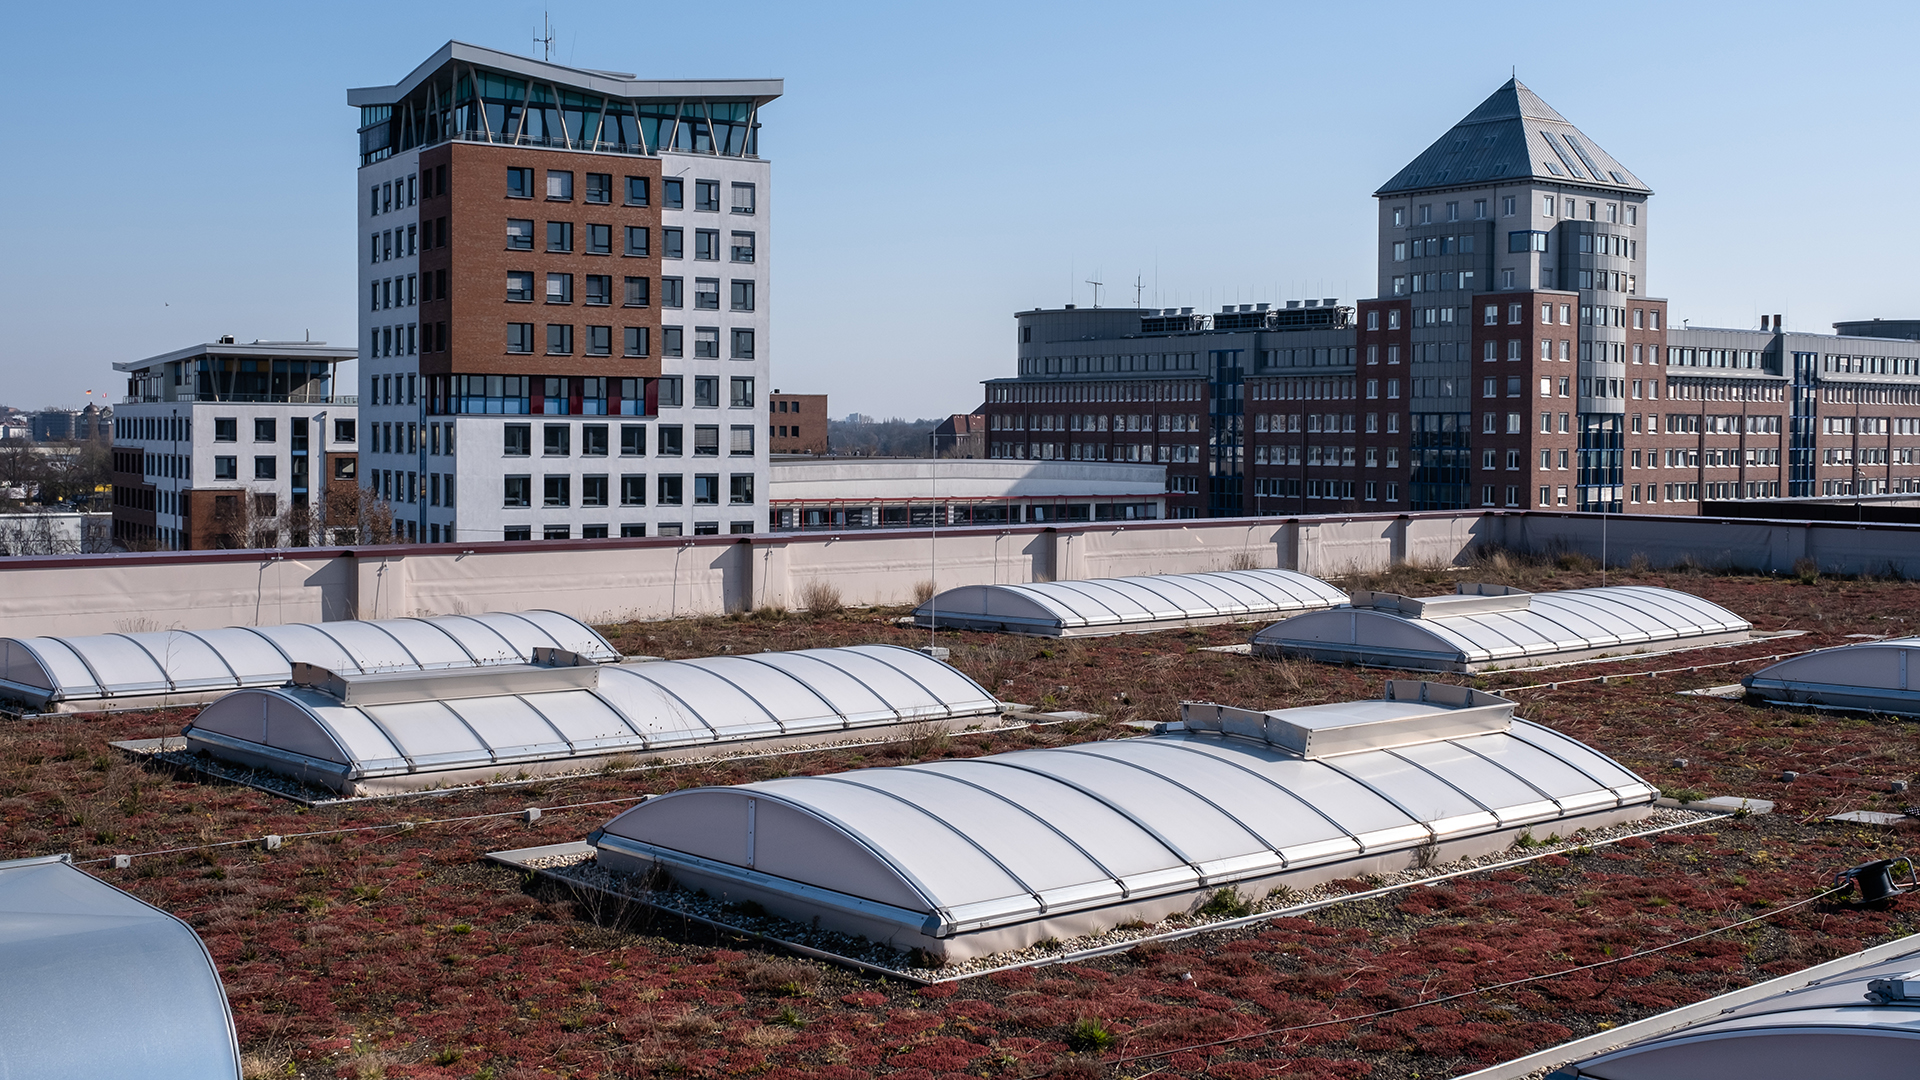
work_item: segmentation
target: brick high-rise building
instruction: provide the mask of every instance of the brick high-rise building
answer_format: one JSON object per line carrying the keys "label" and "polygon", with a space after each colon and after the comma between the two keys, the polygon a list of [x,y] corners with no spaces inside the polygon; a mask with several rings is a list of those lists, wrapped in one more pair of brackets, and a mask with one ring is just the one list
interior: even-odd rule
{"label": "brick high-rise building", "polygon": [[1526,488],[1568,489],[1567,505],[1621,511],[1629,369],[1664,352],[1665,304],[1647,297],[1648,186],[1524,86],[1512,79],[1375,192],[1379,213],[1378,300],[1361,304],[1362,336],[1381,318],[1403,311],[1412,509],[1456,508],[1483,503],[1487,454],[1492,453],[1501,490],[1512,485],[1506,462],[1517,451]]}
{"label": "brick high-rise building", "polygon": [[771,200],[769,163],[759,156],[760,109],[783,91],[780,80],[643,80],[627,74],[573,68],[451,42],[395,85],[351,90],[348,102],[360,109],[359,229],[363,483],[389,503],[409,537],[423,542],[751,532],[764,514],[768,440],[758,437],[769,367],[767,273]]}
{"label": "brick high-rise building", "polygon": [[1648,295],[1648,186],[1516,80],[1502,87],[1378,190],[1378,296],[1347,307],[1331,300],[1231,306],[1215,314],[1169,309],[1034,310],[1016,313],[1018,375],[987,382],[988,455],[999,457],[1166,463],[1169,514],[1184,516],[1478,507],[1693,513],[1703,499],[1829,496],[1920,491],[1920,346],[1904,321],[1837,324],[1875,337],[1787,333],[1772,316],[1757,331],[1671,327],[1666,300]]}

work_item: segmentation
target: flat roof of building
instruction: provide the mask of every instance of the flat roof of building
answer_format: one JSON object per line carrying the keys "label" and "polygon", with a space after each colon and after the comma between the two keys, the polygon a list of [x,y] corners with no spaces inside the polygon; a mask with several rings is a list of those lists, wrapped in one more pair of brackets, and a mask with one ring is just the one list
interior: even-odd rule
{"label": "flat roof of building", "polygon": [[324,342],[289,342],[256,340],[248,343],[212,342],[192,345],[139,360],[113,363],[114,370],[125,372],[138,371],[171,362],[196,358],[201,356],[282,359],[315,359],[343,361],[358,359],[357,347],[351,346],[332,346]]}
{"label": "flat roof of building", "polygon": [[457,60],[548,82],[621,98],[704,99],[750,99],[761,105],[782,95],[783,79],[642,80],[630,73],[577,68],[450,40],[400,81],[391,85],[348,89],[348,104],[356,107],[394,104],[404,99],[444,65]]}

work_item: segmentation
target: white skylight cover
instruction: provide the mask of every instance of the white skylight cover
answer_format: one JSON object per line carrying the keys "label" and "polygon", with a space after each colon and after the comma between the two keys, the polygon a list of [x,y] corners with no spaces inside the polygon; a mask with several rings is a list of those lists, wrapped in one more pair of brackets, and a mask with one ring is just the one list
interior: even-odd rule
{"label": "white skylight cover", "polygon": [[1906,715],[1920,715],[1920,636],[1851,644],[1817,651],[1777,662],[1746,677],[1743,682],[1749,694],[1771,701]]}
{"label": "white skylight cover", "polygon": [[37,1080],[97,1080],[102,1077],[139,1077],[151,1080],[239,1080],[242,1071],[232,1018],[218,972],[199,938],[184,922],[119,890],[70,864],[65,855],[0,862],[0,1077],[31,1077]]}
{"label": "white skylight cover", "polygon": [[1920,1053],[1920,1011],[1911,1000],[1884,1001],[1868,994],[1877,981],[1902,981],[1920,968],[1920,948],[1910,936],[1903,954],[1879,959],[1860,956],[1851,968],[1757,999],[1736,990],[1725,1008],[1706,1009],[1718,1003],[1710,998],[1697,1013],[1703,1018],[1573,1063],[1554,1075],[1602,1080],[1670,1080],[1677,1077],[1737,1077],[1743,1080],[1794,1080],[1830,1074],[1836,1061],[1862,1076],[1909,1076]]}
{"label": "white skylight cover", "polygon": [[[1619,764],[1569,738],[1514,718],[1501,731],[1307,760],[1262,740],[1199,731],[676,792],[649,800],[611,820],[593,839],[598,847],[793,896],[936,938],[1202,888],[1524,826],[1546,833],[1556,821],[1651,802],[1656,790]],[[1378,721],[1378,702],[1316,707],[1317,721],[1354,706],[1358,722]],[[1408,715],[1437,707],[1395,702]]]}
{"label": "white skylight cover", "polygon": [[405,671],[532,661],[535,647],[558,648],[601,662],[617,660],[620,654],[596,631],[572,617],[551,611],[536,611],[187,631],[175,630],[72,637],[0,638],[0,689],[45,704],[94,700],[109,706],[117,699],[186,694],[209,695],[244,687],[280,686],[289,680],[293,661],[345,672]]}
{"label": "white skylight cover", "polygon": [[895,646],[873,645],[600,666],[597,687],[351,706],[319,690],[296,687],[249,690],[229,695],[203,710],[185,732],[190,744],[216,754],[240,751],[301,765],[340,782],[415,774],[429,784],[437,771],[482,769],[626,753],[638,754],[857,730],[874,726],[994,715],[1001,707],[990,693],[959,671],[920,652]]}
{"label": "white skylight cover", "polygon": [[1614,586],[1531,594],[1526,607],[1419,618],[1391,609],[1346,606],[1294,616],[1257,632],[1252,640],[1255,653],[1299,655],[1351,662],[1445,670],[1473,670],[1488,666],[1513,666],[1612,651],[1624,652],[1683,647],[1747,634],[1752,625],[1726,609],[1688,593],[1648,586]]}
{"label": "white skylight cover", "polygon": [[1017,584],[969,585],[944,591],[914,612],[920,626],[935,620],[941,626],[1057,636],[1112,634],[1231,619],[1240,619],[1325,608],[1345,602],[1346,594],[1318,579],[1289,570],[1255,569],[1247,570]]}

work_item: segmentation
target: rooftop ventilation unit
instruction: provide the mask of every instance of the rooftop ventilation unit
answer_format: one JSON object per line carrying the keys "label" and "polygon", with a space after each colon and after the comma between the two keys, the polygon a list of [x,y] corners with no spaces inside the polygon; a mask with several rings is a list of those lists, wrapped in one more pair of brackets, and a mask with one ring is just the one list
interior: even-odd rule
{"label": "rooftop ventilation unit", "polygon": [[1208,731],[1260,740],[1309,761],[1349,754],[1508,731],[1515,706],[1511,700],[1468,688],[1436,683],[1390,680],[1382,700],[1322,705],[1262,712],[1201,703],[1183,703],[1182,721],[1187,731]]}
{"label": "rooftop ventilation unit", "polygon": [[435,701],[447,701],[506,695],[537,694],[565,690],[593,689],[599,685],[599,666],[498,665],[480,668],[451,669],[428,672],[397,672],[366,674],[342,674],[304,663],[295,663],[290,685],[323,693],[343,705],[360,706]]}

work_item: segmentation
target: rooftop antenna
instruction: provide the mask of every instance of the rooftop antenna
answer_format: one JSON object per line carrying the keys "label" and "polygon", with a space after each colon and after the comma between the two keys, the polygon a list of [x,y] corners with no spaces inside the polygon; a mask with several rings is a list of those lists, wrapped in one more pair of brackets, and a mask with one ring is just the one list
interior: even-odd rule
{"label": "rooftop antenna", "polygon": [[1093,307],[1099,309],[1099,290],[1105,283],[1091,279],[1086,279],[1086,283],[1094,286],[1094,298]]}
{"label": "rooftop antenna", "polygon": [[535,45],[544,47],[544,60],[550,63],[552,59],[552,45],[554,40],[550,20],[549,13],[543,11],[543,28],[541,33],[545,36],[537,35],[533,39]]}
{"label": "rooftop antenna", "polygon": [[1136,293],[1136,301],[1135,305],[1136,309],[1140,308],[1144,285],[1141,274],[1137,273],[1134,286]]}

